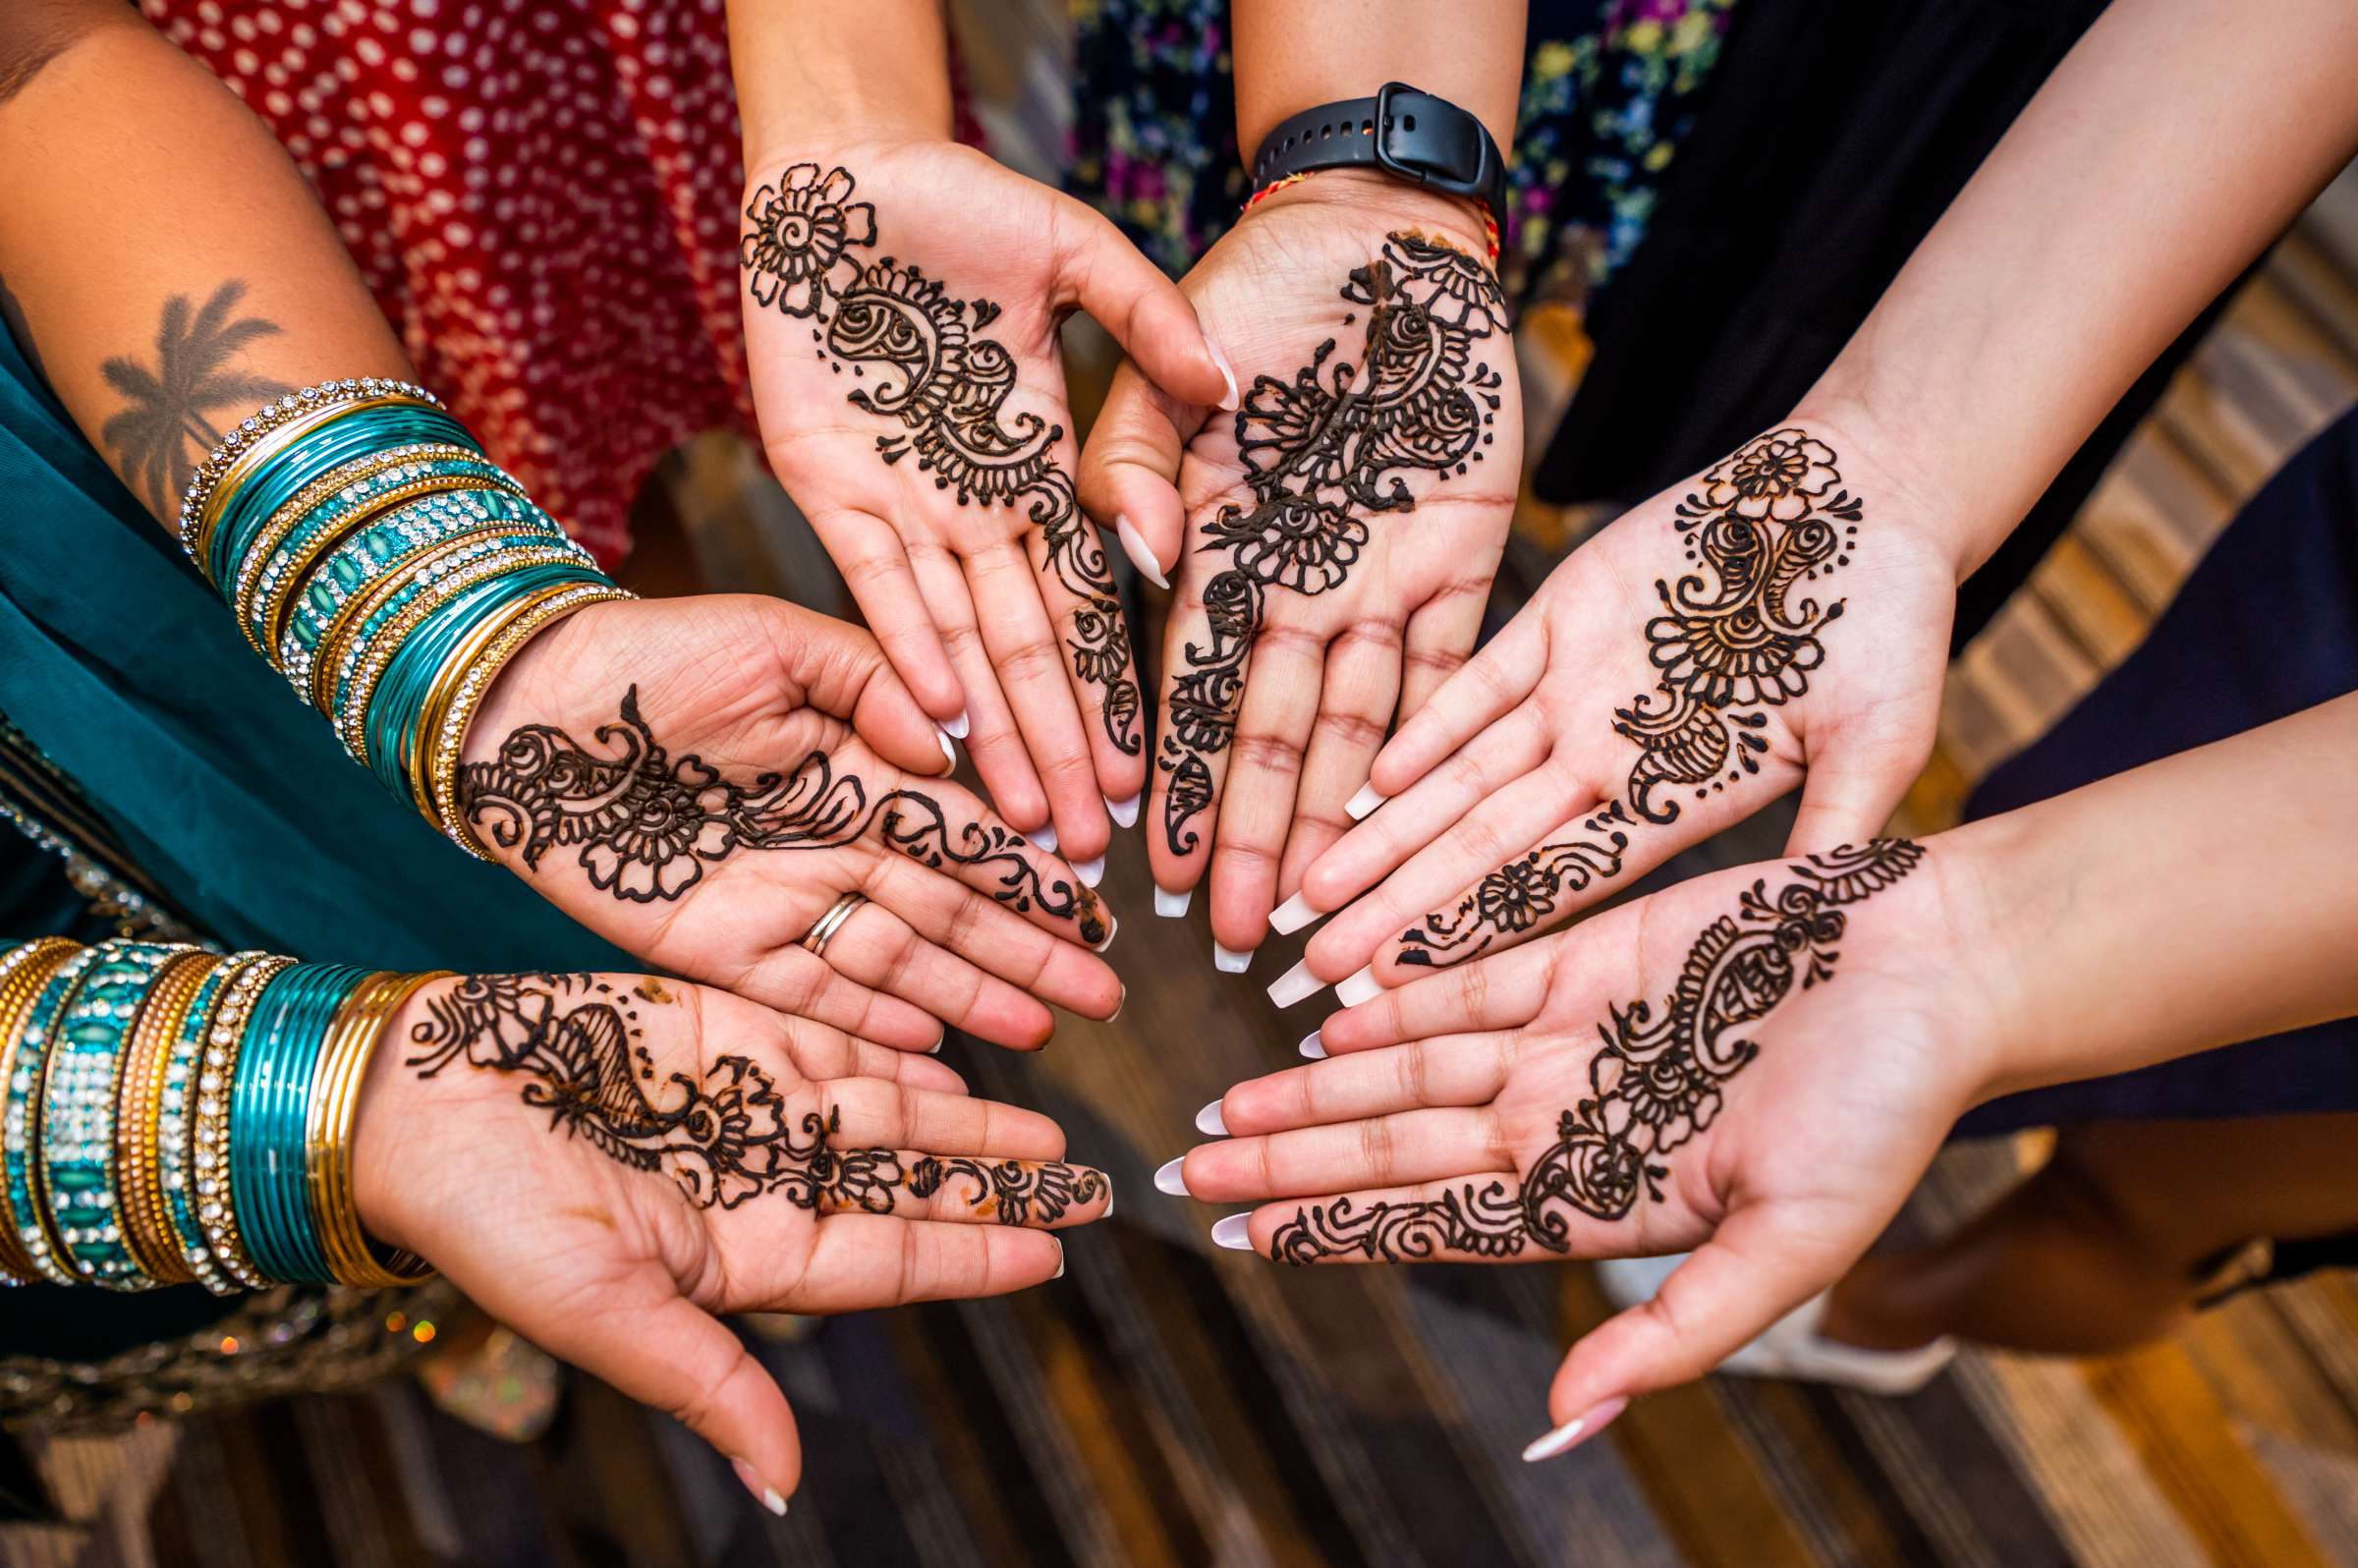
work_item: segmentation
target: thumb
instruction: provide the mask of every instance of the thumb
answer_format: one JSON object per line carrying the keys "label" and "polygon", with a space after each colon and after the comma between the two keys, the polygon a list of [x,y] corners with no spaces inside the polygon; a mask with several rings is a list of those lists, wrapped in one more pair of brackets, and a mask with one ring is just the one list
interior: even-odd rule
{"label": "thumb", "polygon": [[1570,1350],[1551,1386],[1548,1403],[1551,1420],[1568,1425],[1605,1404],[1688,1382],[1703,1375],[1837,1277],[1842,1260],[1826,1249],[1779,1230],[1767,1209],[1750,1209],[1735,1214],[1666,1279],[1654,1299],[1623,1311],[1584,1336]]}
{"label": "thumb", "polygon": [[864,742],[888,761],[918,775],[941,775],[955,763],[946,739],[895,674],[874,638],[858,627],[778,599],[763,599],[763,615],[773,650],[785,680],[801,692],[807,704],[830,716],[848,720]]}
{"label": "thumb", "polygon": [[1110,524],[1138,571],[1164,588],[1184,547],[1185,510],[1176,483],[1185,445],[1202,427],[1207,414],[1202,407],[1178,403],[1148,380],[1135,364],[1125,361],[1118,368],[1080,461],[1079,493],[1085,510],[1101,525]]}
{"label": "thumb", "polygon": [[1074,198],[1059,197],[1056,213],[1052,296],[1059,308],[1076,303],[1119,343],[1128,357],[1157,385],[1176,398],[1202,406],[1235,410],[1239,391],[1231,371],[1205,332],[1193,307],[1174,282],[1141,252],[1109,219]]}
{"label": "thumb", "polygon": [[1821,853],[1873,839],[1882,832],[1922,769],[1931,742],[1874,741],[1837,736],[1809,760],[1796,818],[1785,851],[1787,857]]}

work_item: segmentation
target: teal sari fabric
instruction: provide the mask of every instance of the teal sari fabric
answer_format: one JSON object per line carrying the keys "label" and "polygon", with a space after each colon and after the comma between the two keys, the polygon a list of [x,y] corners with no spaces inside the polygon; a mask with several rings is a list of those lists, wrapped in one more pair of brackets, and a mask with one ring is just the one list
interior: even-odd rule
{"label": "teal sari fabric", "polygon": [[[231,945],[375,968],[483,970],[635,968],[624,955],[543,902],[511,873],[464,856],[344,756],[327,728],[243,642],[226,607],[81,435],[8,332],[0,328],[0,712],[73,781],[153,885],[205,933]],[[0,937],[43,935],[39,911],[0,910]],[[47,853],[0,825],[0,858]]]}

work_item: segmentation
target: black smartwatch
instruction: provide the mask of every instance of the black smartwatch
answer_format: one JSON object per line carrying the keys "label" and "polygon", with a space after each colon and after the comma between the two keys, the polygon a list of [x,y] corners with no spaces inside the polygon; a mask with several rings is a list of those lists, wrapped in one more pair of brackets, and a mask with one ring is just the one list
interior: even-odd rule
{"label": "black smartwatch", "polygon": [[1453,103],[1399,82],[1385,84],[1376,96],[1324,104],[1295,115],[1276,126],[1263,141],[1252,167],[1252,189],[1262,192],[1274,182],[1296,174],[1341,167],[1376,167],[1408,183],[1484,202],[1493,222],[1504,223],[1505,172],[1503,155],[1480,119]]}

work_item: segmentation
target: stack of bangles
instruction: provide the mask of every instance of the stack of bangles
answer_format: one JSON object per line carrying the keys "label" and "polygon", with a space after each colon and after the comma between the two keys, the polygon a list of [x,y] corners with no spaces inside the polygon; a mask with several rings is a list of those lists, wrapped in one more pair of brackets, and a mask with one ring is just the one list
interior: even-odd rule
{"label": "stack of bangles", "polygon": [[405,1001],[437,975],[374,973],[247,952],[225,957],[196,947],[117,940],[93,948],[50,937],[0,952],[0,1083],[6,1094],[0,1160],[0,1279],[135,1290],[199,1281],[218,1295],[280,1282],[383,1287],[416,1283],[431,1274],[414,1256],[389,1252],[365,1236],[355,1204],[352,1152],[361,1090],[379,1039]]}
{"label": "stack of bangles", "polygon": [[367,378],[323,383],[284,396],[234,426],[198,468],[183,498],[179,521],[181,544],[230,606],[244,635],[332,725],[349,754],[470,853],[487,858],[456,810],[458,756],[473,710],[500,669],[530,638],[571,612],[596,602],[628,597],[429,393],[404,382]]}

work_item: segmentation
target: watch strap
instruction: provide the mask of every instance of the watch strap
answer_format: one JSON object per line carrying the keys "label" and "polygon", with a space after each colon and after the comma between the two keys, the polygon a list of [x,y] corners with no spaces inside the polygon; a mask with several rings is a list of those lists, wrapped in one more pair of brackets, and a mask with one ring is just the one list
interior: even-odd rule
{"label": "watch strap", "polygon": [[1323,104],[1296,114],[1274,127],[1263,140],[1252,167],[1252,186],[1257,191],[1294,175],[1340,167],[1376,167],[1409,183],[1484,202],[1493,222],[1504,221],[1505,162],[1496,143],[1479,118],[1450,101],[1397,82],[1386,83],[1376,96]]}

